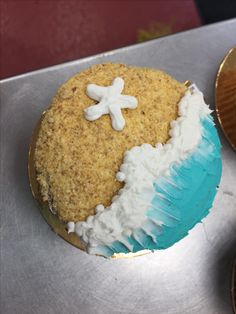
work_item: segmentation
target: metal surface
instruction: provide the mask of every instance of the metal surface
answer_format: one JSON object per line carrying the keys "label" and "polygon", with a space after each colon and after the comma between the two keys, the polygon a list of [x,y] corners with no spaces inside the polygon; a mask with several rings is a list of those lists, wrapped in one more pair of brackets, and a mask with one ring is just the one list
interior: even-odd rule
{"label": "metal surface", "polygon": [[167,314],[192,313],[213,314],[232,313],[232,304],[230,294],[231,275],[233,259],[236,253],[236,155],[222,136],[223,152],[223,175],[219,191],[213,208],[207,218],[193,229],[187,237],[169,249],[131,259],[109,260],[94,256],[90,256],[70,245],[51,231],[39,212],[31,194],[27,176],[27,157],[29,140],[34,127],[42,112],[46,108],[59,85],[75,73],[95,63],[107,61],[120,62],[163,69],[182,81],[189,80],[195,82],[204,93],[207,101],[213,105],[214,83],[216,73],[219,65],[227,51],[236,44],[236,19],[178,34],[143,44],[122,49],[112,52],[9,79],[1,82],[1,247],[1,312],[6,314],[19,313],[78,313],[85,314],[96,313],[100,314],[127,313],[163,313]]}

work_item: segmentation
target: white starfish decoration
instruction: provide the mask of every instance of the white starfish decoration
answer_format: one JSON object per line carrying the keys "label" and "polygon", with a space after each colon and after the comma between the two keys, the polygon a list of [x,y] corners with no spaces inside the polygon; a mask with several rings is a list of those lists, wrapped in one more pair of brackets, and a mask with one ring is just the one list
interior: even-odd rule
{"label": "white starfish decoration", "polygon": [[85,114],[85,118],[90,121],[93,121],[99,118],[105,114],[110,114],[112,122],[112,126],[115,130],[120,131],[125,127],[125,121],[121,111],[121,109],[125,108],[134,109],[137,107],[138,103],[137,99],[132,96],[122,95],[121,93],[124,87],[124,79],[118,77],[113,80],[112,85],[107,87],[99,86],[95,84],[89,84],[87,87],[87,95],[94,100],[98,101],[98,104],[90,106],[84,110]]}

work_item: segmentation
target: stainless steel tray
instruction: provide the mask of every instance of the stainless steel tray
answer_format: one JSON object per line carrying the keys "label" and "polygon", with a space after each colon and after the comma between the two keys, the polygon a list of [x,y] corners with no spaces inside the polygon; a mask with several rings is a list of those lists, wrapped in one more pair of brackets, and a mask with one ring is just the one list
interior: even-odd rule
{"label": "stainless steel tray", "polygon": [[163,313],[174,314],[185,313],[212,314],[232,313],[232,305],[230,293],[230,286],[233,261],[236,254],[236,156],[222,135],[223,155],[223,175],[219,191],[212,210],[208,217],[194,228],[186,238],[167,250],[127,260],[106,260],[100,257],[90,256],[70,245],[51,231],[49,227],[40,214],[30,192],[27,175],[27,162],[28,146],[31,133],[42,112],[46,108],[59,85],[75,73],[95,63],[111,61],[158,68],[166,71],[181,81],[189,80],[196,83],[205,94],[206,99],[214,108],[214,82],[217,69],[227,51],[236,44],[236,19],[234,19],[141,44],[106,53],[4,80],[1,83],[1,137],[0,141],[1,161],[1,312],[6,314],[19,313],[77,313],[86,314],[95,313],[102,314],[125,313]]}

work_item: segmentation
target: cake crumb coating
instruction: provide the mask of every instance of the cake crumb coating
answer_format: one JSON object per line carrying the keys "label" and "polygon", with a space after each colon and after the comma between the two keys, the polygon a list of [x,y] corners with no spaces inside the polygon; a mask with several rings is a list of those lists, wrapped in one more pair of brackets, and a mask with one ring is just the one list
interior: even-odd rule
{"label": "cake crumb coating", "polygon": [[[36,145],[35,156],[35,165],[37,173],[37,178],[44,201],[50,201],[59,218],[66,222],[71,221],[83,221],[90,215],[94,215],[96,205],[101,204],[108,207],[123,184],[116,180],[116,175],[123,161],[125,151],[133,147],[146,143],[154,145],[159,142],[164,144],[169,138],[170,122],[178,117],[178,104],[186,90],[185,85],[177,81],[164,72],[148,68],[142,68],[118,64],[107,63],[95,65],[88,69],[77,74],[63,84],[56,94],[42,121]],[[138,107],[133,110],[123,109],[122,113],[126,123],[125,127],[121,132],[115,131],[112,127],[109,115],[105,115],[93,122],[87,121],[84,116],[84,109],[96,102],[86,95],[86,86],[91,83],[103,86],[110,86],[115,77],[121,77],[126,82],[122,93],[136,97],[138,101]]]}

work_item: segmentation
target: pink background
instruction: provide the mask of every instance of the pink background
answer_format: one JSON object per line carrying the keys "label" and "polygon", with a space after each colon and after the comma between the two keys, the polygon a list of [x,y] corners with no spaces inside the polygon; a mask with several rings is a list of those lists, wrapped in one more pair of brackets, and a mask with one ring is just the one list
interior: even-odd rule
{"label": "pink background", "polygon": [[195,4],[193,0],[169,0],[143,1],[129,0],[125,1],[81,0],[14,0],[1,0],[1,78],[7,77],[91,55],[116,48],[136,43],[137,39],[137,33],[139,29],[148,29],[153,22],[161,22],[172,27],[172,32],[176,32],[199,26],[201,22]]}

